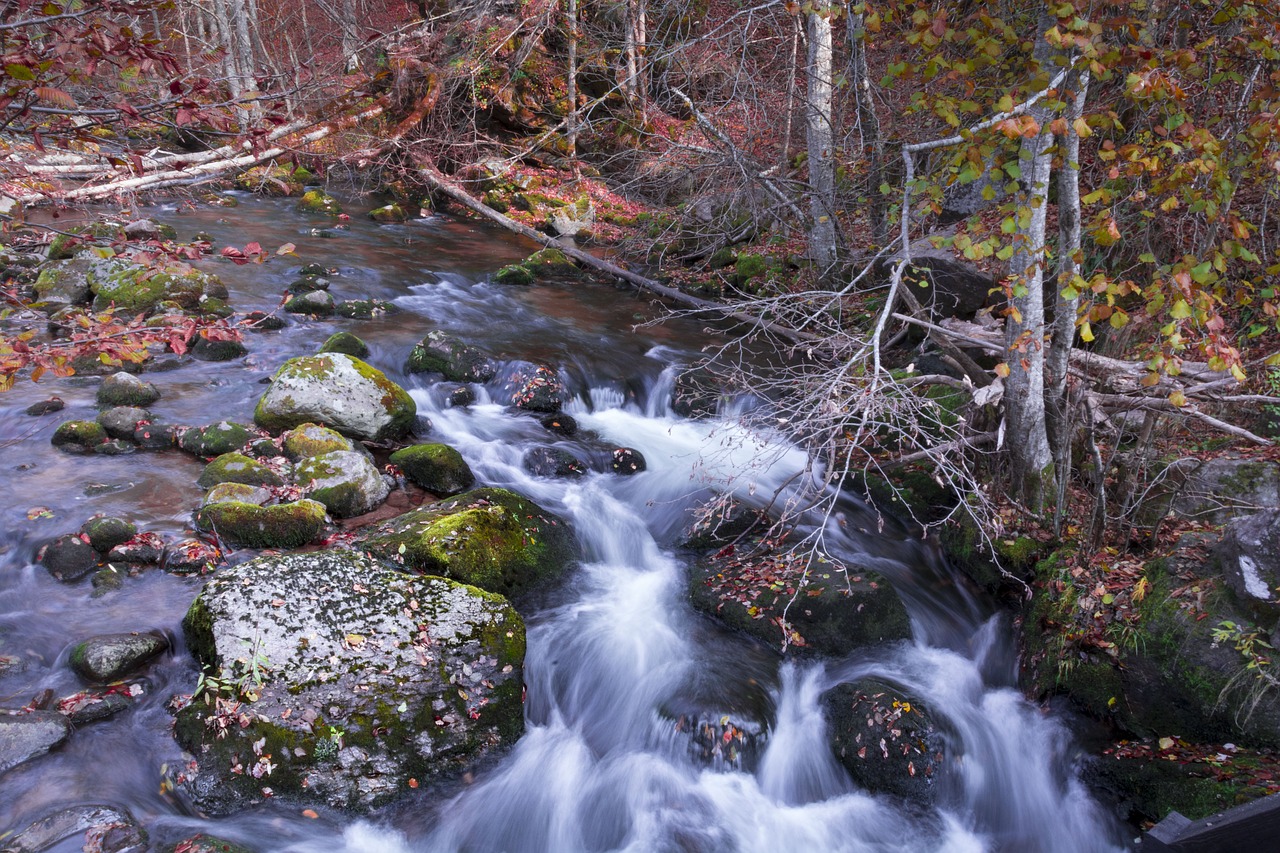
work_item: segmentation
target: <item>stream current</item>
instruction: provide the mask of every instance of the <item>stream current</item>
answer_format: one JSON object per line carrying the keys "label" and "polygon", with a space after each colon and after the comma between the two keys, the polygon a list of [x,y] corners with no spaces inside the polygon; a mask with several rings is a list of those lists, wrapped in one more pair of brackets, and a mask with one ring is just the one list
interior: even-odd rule
{"label": "stream current", "polygon": [[[371,345],[369,361],[408,388],[433,426],[429,439],[454,445],[482,482],[522,492],[570,522],[584,550],[581,564],[561,586],[523,609],[528,626],[526,733],[510,752],[461,781],[417,790],[396,806],[365,818],[275,803],[230,818],[204,819],[161,783],[165,767],[183,761],[170,733],[169,696],[193,689],[197,671],[182,641],[180,622],[201,581],[151,571],[96,599],[88,582],[61,585],[32,560],[39,545],[99,512],[125,517],[169,539],[183,536],[199,498],[199,460],[175,450],[118,457],[66,457],[48,444],[56,422],[95,416],[95,378],[22,382],[0,398],[0,653],[19,657],[25,665],[0,677],[0,708],[17,709],[47,688],[61,697],[82,688],[65,663],[70,645],[95,633],[160,629],[175,639],[175,651],[148,672],[148,693],[131,711],[78,729],[61,749],[0,775],[0,834],[68,804],[105,803],[126,807],[157,839],[172,842],[203,830],[267,853],[668,851],[789,853],[793,851],[1104,851],[1125,847],[1124,831],[1076,778],[1077,749],[1063,722],[1018,694],[1013,636],[1005,618],[946,579],[950,571],[934,547],[888,525],[883,531],[856,500],[844,500],[827,536],[835,557],[882,572],[896,586],[912,617],[914,641],[864,650],[848,660],[789,661],[695,613],[687,603],[686,566],[675,545],[690,522],[689,510],[717,487],[757,502],[805,469],[803,452],[775,437],[747,434],[729,411],[712,420],[682,420],[668,408],[674,369],[695,360],[709,333],[689,320],[632,329],[662,310],[606,284],[554,283],[519,289],[493,285],[487,276],[535,248],[478,224],[438,218],[380,227],[354,209],[349,231],[314,232],[321,223],[293,211],[291,202],[244,198],[236,210],[155,208],[143,213],[174,224],[183,239],[203,229],[222,245],[297,243],[300,260],[336,268],[335,298],[392,300],[400,312],[371,320],[296,321],[282,332],[247,335],[248,358],[222,365],[186,361],[148,376],[164,395],[151,409],[166,422],[198,425],[225,418],[249,423],[264,380],[288,357],[311,353],[335,330],[350,330]],[[573,398],[566,408],[584,431],[643,452],[649,468],[628,478],[597,472],[573,481],[533,478],[519,464],[525,451],[551,437],[533,418],[510,413],[478,386],[476,404],[448,408],[445,390],[401,371],[410,347],[430,328],[441,328],[493,354],[556,365]],[[948,759],[933,805],[907,803],[858,789],[828,748],[819,698],[831,686],[868,676],[895,681],[925,701],[947,729]],[[767,727],[766,746],[749,772],[696,762],[671,723],[681,713],[752,716]],[[264,266],[208,262],[223,279],[237,311],[275,308],[299,261],[277,257]],[[60,414],[33,419],[22,410],[54,392],[68,403]],[[68,840],[51,850],[80,850]]]}

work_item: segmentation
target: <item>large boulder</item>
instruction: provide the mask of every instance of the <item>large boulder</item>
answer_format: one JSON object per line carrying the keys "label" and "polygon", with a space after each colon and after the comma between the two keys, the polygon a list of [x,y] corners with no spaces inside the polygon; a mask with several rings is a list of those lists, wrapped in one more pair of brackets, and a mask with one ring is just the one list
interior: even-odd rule
{"label": "large boulder", "polygon": [[1271,621],[1280,615],[1280,509],[1271,509],[1236,519],[1225,526],[1216,552],[1228,584],[1239,599],[1266,614],[1263,618]]}
{"label": "large boulder", "polygon": [[352,441],[334,430],[315,424],[308,423],[299,426],[283,434],[281,438],[281,448],[287,458],[296,462],[304,459],[337,451],[353,451],[357,449]]}
{"label": "large boulder", "polygon": [[103,263],[99,258],[77,258],[72,260],[52,261],[43,267],[33,286],[37,300],[46,304],[51,308],[56,305],[72,305],[86,303],[92,294],[87,278],[89,271]]}
{"label": "large boulder", "polygon": [[466,382],[489,382],[495,375],[496,371],[492,362],[479,350],[461,342],[438,330],[432,330],[412,350],[406,365],[406,373],[441,373],[446,380]]}
{"label": "large boulder", "polygon": [[[190,649],[220,690],[209,689],[177,714],[176,737],[195,759],[183,782],[201,809],[225,814],[268,796],[289,797],[351,809],[368,809],[406,794],[422,780],[460,767],[512,742],[522,733],[522,667],[525,648],[524,623],[505,599],[440,578],[408,576],[353,552],[333,551],[253,559],[211,580],[192,604],[183,624]],[[230,706],[236,723],[225,727],[217,722]]]}
{"label": "large boulder", "polygon": [[416,418],[416,404],[404,389],[392,382],[381,372],[356,358],[340,353],[327,353],[290,359],[275,374],[270,387],[260,400],[255,411],[255,421],[259,426],[272,431],[281,431],[312,422],[323,423],[350,437],[374,441],[400,438],[412,431]]}
{"label": "large boulder", "polygon": [[389,494],[390,487],[366,454],[352,451],[334,451],[306,459],[297,466],[294,476],[295,483],[305,491],[310,499],[320,502],[335,516],[347,518],[365,514],[380,505]]}
{"label": "large boulder", "polygon": [[728,547],[692,563],[690,580],[692,603],[697,608],[733,627],[777,647],[785,641],[788,647],[841,656],[860,648],[883,642],[907,640],[911,636],[910,619],[901,600],[884,577],[872,571],[838,570],[829,564],[808,561],[802,556],[771,551],[754,540],[739,548]]}
{"label": "large boulder", "polygon": [[95,296],[94,305],[95,309],[104,309],[114,304],[117,309],[136,311],[150,310],[162,302],[174,301],[186,310],[198,310],[202,297],[226,299],[227,289],[215,275],[181,264],[158,269],[122,261],[111,261],[88,271],[87,280]]}
{"label": "large boulder", "polygon": [[457,450],[447,445],[436,443],[428,443],[403,448],[390,455],[390,461],[401,468],[407,478],[416,485],[440,497],[446,497],[458,494],[474,485],[475,477],[467,462]]}
{"label": "large boulder", "polygon": [[223,483],[210,491],[195,516],[196,526],[236,545],[253,548],[293,548],[302,546],[316,538],[324,528],[327,507],[317,501],[306,499],[281,504],[265,505],[271,496],[267,490],[241,484]]}
{"label": "large boulder", "polygon": [[528,499],[504,489],[481,488],[409,512],[365,530],[358,541],[363,549],[420,572],[444,576],[504,595],[515,595],[562,574],[575,554],[573,540],[563,522]]}
{"label": "large boulder", "polygon": [[823,704],[831,745],[836,757],[861,787],[874,793],[889,793],[920,803],[932,802],[936,777],[944,766],[945,740],[929,712],[915,697],[895,686],[873,679],[863,679],[853,683],[837,685],[824,695]]}
{"label": "large boulder", "polygon": [[0,774],[26,761],[43,755],[64,742],[69,737],[70,727],[65,717],[61,713],[50,711],[35,711],[17,716],[0,715]]}

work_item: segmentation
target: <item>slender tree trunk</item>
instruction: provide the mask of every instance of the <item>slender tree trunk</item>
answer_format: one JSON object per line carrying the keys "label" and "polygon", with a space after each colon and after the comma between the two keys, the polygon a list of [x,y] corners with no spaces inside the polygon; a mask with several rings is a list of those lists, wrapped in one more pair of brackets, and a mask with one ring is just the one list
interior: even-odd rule
{"label": "slender tree trunk", "polygon": [[881,130],[871,90],[872,85],[866,54],[867,45],[862,12],[854,13],[851,8],[846,11],[850,59],[850,81],[854,91],[858,129],[861,137],[862,151],[867,163],[866,194],[873,241],[877,247],[884,247],[890,240],[890,225],[888,217],[888,199],[880,188],[886,183],[884,148]]}
{"label": "slender tree trunk", "polygon": [[[1009,268],[1012,291],[1006,323],[1007,362],[1010,373],[1005,380],[1006,434],[1014,492],[1030,508],[1040,510],[1047,494],[1053,494],[1053,458],[1048,441],[1045,386],[1045,356],[1044,271],[1047,204],[1054,138],[1050,128],[1054,110],[1041,101],[1027,113],[1040,125],[1037,134],[1022,140],[1019,158],[1021,188],[1016,199],[1014,249]],[[1053,53],[1044,36],[1050,24],[1042,19],[1034,54],[1041,75],[1051,74]]]}
{"label": "slender tree trunk", "polygon": [[568,41],[567,72],[567,93],[568,103],[566,137],[569,158],[576,178],[580,172],[577,156],[577,141],[580,118],[578,108],[577,75],[578,21],[578,0],[566,0],[566,21]]}
{"label": "slender tree trunk", "polygon": [[798,86],[797,63],[799,45],[801,37],[801,20],[797,17],[794,21],[788,79],[784,129],[782,136],[782,149],[779,166],[779,174],[785,176],[790,168],[792,127]]}
{"label": "slender tree trunk", "polygon": [[827,9],[811,12],[807,19],[808,50],[806,67],[807,89],[806,129],[811,223],[808,236],[810,257],[818,266],[821,276],[825,279],[834,273],[837,256],[835,217],[835,167],[832,117],[833,87],[832,28]]}
{"label": "slender tree trunk", "polygon": [[346,72],[351,73],[360,68],[359,48],[361,43],[358,20],[355,4],[355,0],[343,0],[342,13],[342,51]]}

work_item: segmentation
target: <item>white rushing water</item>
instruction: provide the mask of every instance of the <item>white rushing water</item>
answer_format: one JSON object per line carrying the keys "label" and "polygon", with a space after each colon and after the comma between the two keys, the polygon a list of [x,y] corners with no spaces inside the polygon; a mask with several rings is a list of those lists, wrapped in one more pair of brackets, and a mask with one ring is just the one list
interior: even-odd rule
{"label": "white rushing water", "polygon": [[[523,453],[549,437],[533,420],[484,401],[466,409],[442,408],[436,391],[413,392],[439,437],[461,450],[483,482],[522,491],[568,520],[582,543],[585,559],[556,602],[530,618],[526,671],[528,731],[509,754],[450,800],[439,804],[423,828],[406,834],[364,820],[345,829],[340,848],[349,851],[450,851],[522,853],[572,851],[980,851],[1073,851],[1119,849],[1114,826],[1089,797],[1073,774],[1070,739],[1060,724],[1011,690],[1011,662],[991,659],[1003,636],[997,620],[983,620],[971,601],[907,594],[918,642],[871,650],[850,662],[783,664],[764,674],[767,746],[748,772],[697,762],[674,732],[670,709],[697,707],[707,681],[761,684],[762,657],[739,653],[686,604],[685,566],[667,547],[687,522],[687,509],[714,483],[726,483],[743,497],[768,494],[804,469],[805,456],[796,448],[745,434],[732,423],[684,420],[669,415],[659,387],[647,412],[613,388],[593,388],[568,407],[584,432],[643,452],[649,469],[627,478],[595,473],[572,481],[532,478],[519,466]],[[867,676],[890,679],[927,701],[948,732],[948,766],[938,782],[938,805],[913,804],[860,790],[837,763],[827,743],[819,697],[833,685]],[[842,557],[905,581],[919,567],[893,561],[929,553],[909,543],[877,542],[843,532],[837,542]],[[334,838],[289,847],[296,851],[335,850]],[[714,700],[698,710],[715,713]]]}

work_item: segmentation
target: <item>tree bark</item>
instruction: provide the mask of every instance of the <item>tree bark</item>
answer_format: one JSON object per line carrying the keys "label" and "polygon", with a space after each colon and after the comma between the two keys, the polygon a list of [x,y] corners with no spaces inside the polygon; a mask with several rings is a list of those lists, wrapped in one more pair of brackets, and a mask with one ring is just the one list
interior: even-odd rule
{"label": "tree bark", "polygon": [[[1016,199],[1015,217],[1017,224],[1013,237],[1014,250],[1009,269],[1012,290],[1006,327],[1006,341],[1009,376],[1005,379],[1006,434],[1014,491],[1028,507],[1038,511],[1053,488],[1053,456],[1048,442],[1045,385],[1045,359],[1044,266],[1047,204],[1054,138],[1049,126],[1055,112],[1042,100],[1027,113],[1040,125],[1037,133],[1022,140],[1019,158],[1021,188]],[[1054,53],[1043,36],[1049,24],[1042,19],[1034,53],[1038,74],[1049,75]]]}
{"label": "tree bark", "polygon": [[835,167],[832,117],[833,87],[832,30],[828,10],[821,9],[810,13],[807,18],[808,46],[806,68],[807,90],[806,127],[811,222],[808,237],[810,257],[818,267],[821,276],[825,281],[834,274],[837,257],[837,247],[835,221]]}
{"label": "tree bark", "polygon": [[877,248],[887,245],[891,238],[887,196],[880,191],[885,182],[884,144],[871,90],[872,85],[867,59],[867,39],[862,12],[854,13],[851,6],[846,12],[850,56],[849,63],[850,72],[849,77],[853,89],[862,153],[867,162],[866,195],[873,242]]}

